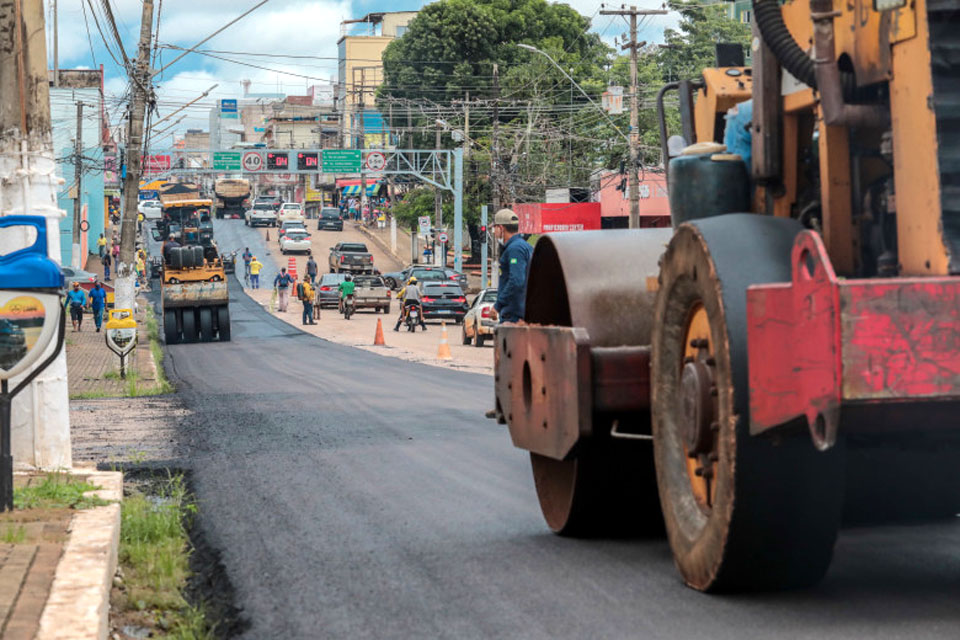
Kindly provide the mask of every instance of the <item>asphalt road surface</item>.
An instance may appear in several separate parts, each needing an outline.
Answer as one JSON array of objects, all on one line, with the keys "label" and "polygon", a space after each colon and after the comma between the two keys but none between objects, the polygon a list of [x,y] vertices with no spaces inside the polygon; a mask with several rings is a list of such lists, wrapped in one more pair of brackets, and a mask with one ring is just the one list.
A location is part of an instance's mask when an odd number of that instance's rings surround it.
[{"label": "asphalt road surface", "polygon": [[960,636],[960,523],[843,531],[827,579],[817,589],[760,595],[706,596],[681,585],[665,539],[575,540],[550,535],[540,517],[526,454],[512,447],[506,430],[481,417],[492,401],[491,378],[397,360],[323,341],[273,318],[232,283],[233,342],[169,347],[167,365],[194,417],[180,428],[201,509],[200,523],[209,541],[220,550],[239,605],[252,624],[246,638],[818,638],[955,638]]}]

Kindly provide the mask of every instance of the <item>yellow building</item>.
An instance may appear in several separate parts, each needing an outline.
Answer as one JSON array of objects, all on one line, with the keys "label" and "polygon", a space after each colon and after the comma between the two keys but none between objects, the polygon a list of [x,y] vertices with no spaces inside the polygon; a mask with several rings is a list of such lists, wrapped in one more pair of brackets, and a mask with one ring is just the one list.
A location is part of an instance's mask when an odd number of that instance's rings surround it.
[{"label": "yellow building", "polygon": [[[353,148],[359,146],[361,129],[364,129],[365,146],[385,146],[387,142],[387,133],[375,104],[375,90],[383,81],[382,52],[393,39],[401,37],[417,11],[371,13],[362,18],[341,23],[342,36],[338,42],[338,54],[339,72],[336,101],[338,110],[343,116],[341,120],[341,140],[344,147]],[[368,33],[358,32],[358,28],[350,25],[369,25]],[[365,115],[361,128],[361,104]],[[348,35],[348,29],[354,32]]]}]

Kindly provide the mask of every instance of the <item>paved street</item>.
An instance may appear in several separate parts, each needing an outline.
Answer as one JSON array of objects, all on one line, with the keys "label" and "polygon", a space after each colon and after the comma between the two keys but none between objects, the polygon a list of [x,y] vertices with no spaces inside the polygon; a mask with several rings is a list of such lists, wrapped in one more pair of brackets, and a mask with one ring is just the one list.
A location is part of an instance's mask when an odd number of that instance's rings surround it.
[{"label": "paved street", "polygon": [[506,430],[481,417],[491,400],[490,378],[380,356],[314,338],[271,316],[233,285],[233,342],[169,347],[168,366],[192,415],[179,429],[200,501],[200,527],[221,552],[241,608],[252,623],[247,638],[433,637],[840,638],[954,637],[960,621],[960,530],[956,524],[846,531],[841,535],[836,561],[823,584],[815,590],[763,595],[705,596],[681,586],[665,540],[571,540],[549,535],[539,515],[526,454],[512,447]]}]

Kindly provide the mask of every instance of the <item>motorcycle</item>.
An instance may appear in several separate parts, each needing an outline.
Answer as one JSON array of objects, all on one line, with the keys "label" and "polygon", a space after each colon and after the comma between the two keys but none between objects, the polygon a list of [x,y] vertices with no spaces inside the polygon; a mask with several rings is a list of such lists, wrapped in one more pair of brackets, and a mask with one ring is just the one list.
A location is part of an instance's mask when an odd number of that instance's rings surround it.
[{"label": "motorcycle", "polygon": [[420,316],[421,310],[419,305],[412,305],[405,307],[405,324],[409,332],[415,332],[417,327],[420,323]]},{"label": "motorcycle", "polygon": [[354,295],[348,295],[344,297],[343,306],[343,314],[345,319],[349,320],[351,315],[355,312]]}]

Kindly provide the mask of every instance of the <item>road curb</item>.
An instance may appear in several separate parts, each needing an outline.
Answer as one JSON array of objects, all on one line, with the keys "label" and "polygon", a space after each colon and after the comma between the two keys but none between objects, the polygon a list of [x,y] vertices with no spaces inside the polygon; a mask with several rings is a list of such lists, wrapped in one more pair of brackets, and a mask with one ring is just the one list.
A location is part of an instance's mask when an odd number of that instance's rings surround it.
[{"label": "road curb", "polygon": [[87,476],[89,482],[103,488],[91,494],[113,502],[109,505],[82,510],[74,515],[70,525],[70,533],[55,574],[50,593],[42,613],[36,640],[105,640],[108,634],[108,619],[112,581],[117,567],[121,517],[120,506],[123,490],[123,473],[75,469],[72,473]]},{"label": "road curb", "polygon": [[399,268],[402,269],[404,265],[403,260],[396,253],[392,251],[386,243],[374,234],[372,233],[361,224],[355,224],[354,227],[371,240],[383,251],[389,256],[391,256],[400,265]]}]

